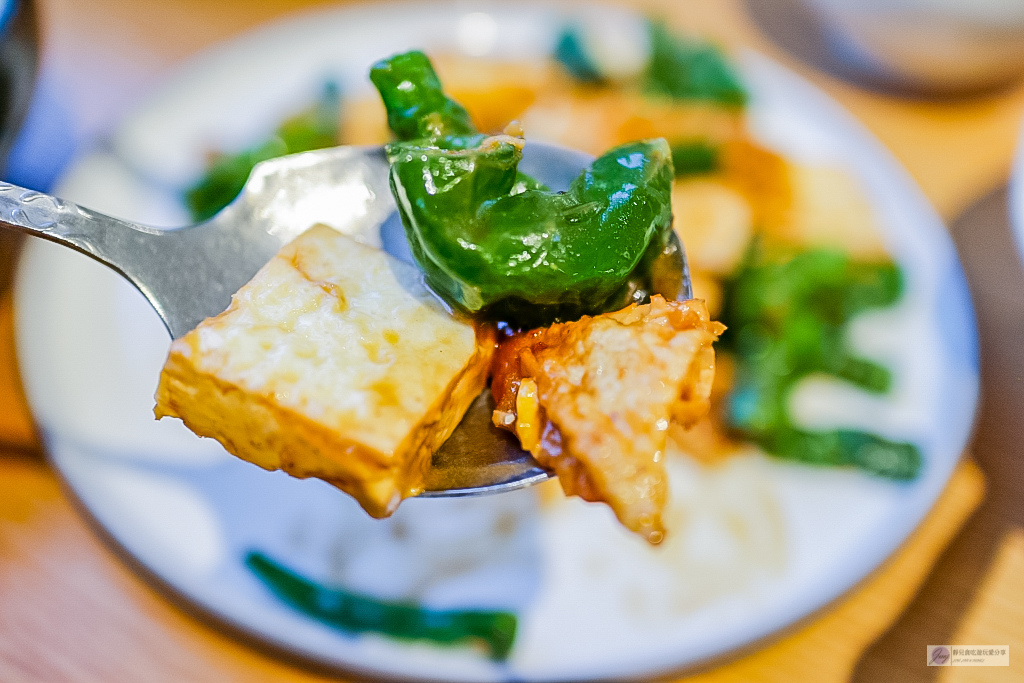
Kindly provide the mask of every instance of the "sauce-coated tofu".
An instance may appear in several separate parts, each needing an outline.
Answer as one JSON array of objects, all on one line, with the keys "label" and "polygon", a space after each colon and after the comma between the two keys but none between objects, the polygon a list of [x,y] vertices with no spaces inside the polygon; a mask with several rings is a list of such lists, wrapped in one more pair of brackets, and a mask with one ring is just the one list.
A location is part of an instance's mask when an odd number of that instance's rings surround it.
[{"label": "sauce-coated tofu", "polygon": [[661,518],[669,497],[667,475],[663,460],[670,423],[690,427],[708,411],[715,364],[712,344],[725,327],[711,320],[702,300],[670,301],[655,295],[649,303],[525,333],[503,341],[496,358],[492,387],[498,407],[494,415],[494,425],[511,430],[540,463],[556,472],[566,494],[608,503],[622,524],[654,544],[660,542],[665,533]]}]

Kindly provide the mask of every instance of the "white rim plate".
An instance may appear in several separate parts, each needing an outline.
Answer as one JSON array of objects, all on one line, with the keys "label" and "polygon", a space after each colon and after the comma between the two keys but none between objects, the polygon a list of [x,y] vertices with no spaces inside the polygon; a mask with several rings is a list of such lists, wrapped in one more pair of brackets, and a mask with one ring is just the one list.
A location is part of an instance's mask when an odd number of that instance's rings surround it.
[{"label": "white rim plate", "polygon": [[[834,411],[883,435],[917,442],[926,460],[920,478],[906,485],[875,480],[857,472],[815,469],[750,455],[717,469],[676,462],[672,489],[680,530],[668,546],[653,551],[618,527],[606,509],[573,501],[537,505],[535,491],[462,501],[407,501],[393,520],[372,523],[346,498],[324,484],[268,473],[229,457],[212,441],[196,439],[175,421],[152,421],[152,393],[169,342],[160,322],[135,291],[111,272],[81,256],[37,240],[26,246],[17,277],[18,348],[26,389],[54,464],[83,505],[126,552],[170,588],[212,615],[279,648],[348,670],[426,680],[562,680],[645,677],[694,665],[758,641],[827,605],[872,572],[905,540],[937,499],[967,442],[977,401],[978,366],[975,324],[964,276],[945,228],[922,194],[880,143],[822,93],[778,65],[752,53],[741,60],[753,96],[752,129],[761,140],[798,159],[843,164],[861,181],[908,282],[904,299],[892,310],[857,321],[850,341],[863,352],[899,366],[895,391],[883,400],[852,397],[832,386]],[[366,90],[365,73],[373,59],[411,47],[524,57],[546,54],[554,42],[560,10],[545,5],[438,5],[333,9],[290,18],[205,52],[153,94],[115,130],[110,147],[81,158],[61,184],[60,195],[95,209],[158,226],[186,223],[178,192],[199,172],[208,148],[238,149],[257,140],[332,77],[349,93]],[[316,578],[396,598],[413,598],[434,606],[501,607],[516,610],[521,628],[512,657],[497,665],[470,648],[447,649],[371,636],[350,637],[302,616],[274,598],[244,567],[242,555],[255,547]]]}]

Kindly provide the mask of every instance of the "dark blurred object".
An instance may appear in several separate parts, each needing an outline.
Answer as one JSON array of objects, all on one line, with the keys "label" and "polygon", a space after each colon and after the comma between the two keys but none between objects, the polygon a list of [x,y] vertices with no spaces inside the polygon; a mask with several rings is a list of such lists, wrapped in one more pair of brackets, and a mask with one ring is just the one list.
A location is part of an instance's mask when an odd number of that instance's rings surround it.
[{"label": "dark blurred object", "polygon": [[[32,0],[0,0],[0,176],[6,177],[6,168],[8,157],[29,106],[37,71],[39,50],[35,8]],[[10,281],[14,262],[20,243],[20,236],[12,231],[0,230],[0,291],[5,290]]]},{"label": "dark blurred object", "polygon": [[0,0],[0,171],[5,171],[7,159],[29,106],[38,65],[38,38],[35,8],[31,0]]},{"label": "dark blurred object", "polygon": [[760,28],[774,40],[801,59],[841,77],[878,90],[904,95],[943,98],[973,95],[1009,85],[1024,74],[1024,12],[1019,3],[995,1],[954,3],[947,0],[847,0],[776,0],[770,3],[746,0],[747,9]]}]

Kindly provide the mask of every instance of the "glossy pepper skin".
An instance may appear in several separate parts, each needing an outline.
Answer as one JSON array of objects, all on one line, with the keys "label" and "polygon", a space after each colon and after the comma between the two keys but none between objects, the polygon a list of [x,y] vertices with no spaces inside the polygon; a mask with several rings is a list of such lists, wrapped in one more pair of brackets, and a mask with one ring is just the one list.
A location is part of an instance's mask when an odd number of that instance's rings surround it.
[{"label": "glossy pepper skin", "polygon": [[380,93],[387,112],[389,126],[399,140],[433,139],[437,145],[447,143],[458,147],[475,146],[484,136],[478,133],[465,109],[445,95],[437,75],[426,55],[418,51],[410,51],[378,62],[371,67],[370,78]]},{"label": "glossy pepper skin", "polygon": [[636,284],[638,269],[648,269],[668,243],[671,232],[671,185],[674,174],[671,151],[664,139],[634,142],[609,150],[574,180],[565,194],[548,191],[517,171],[522,155],[522,138],[506,135],[486,137],[469,131],[464,110],[445,97],[427,59],[418,52],[387,59],[374,67],[370,76],[382,94],[393,130],[403,140],[387,146],[392,186],[412,252],[431,287],[457,310],[530,327],[623,307],[641,287]]},{"label": "glossy pepper skin", "polygon": [[650,245],[663,246],[671,229],[670,191],[673,174],[670,152],[663,139],[625,144],[600,157],[561,194],[537,189],[513,192],[522,141],[504,137],[487,138],[479,147],[457,153],[400,144],[389,149],[393,185],[412,250],[431,287],[454,306],[466,312],[502,319],[529,305],[539,306],[557,319],[605,310],[640,263]]}]

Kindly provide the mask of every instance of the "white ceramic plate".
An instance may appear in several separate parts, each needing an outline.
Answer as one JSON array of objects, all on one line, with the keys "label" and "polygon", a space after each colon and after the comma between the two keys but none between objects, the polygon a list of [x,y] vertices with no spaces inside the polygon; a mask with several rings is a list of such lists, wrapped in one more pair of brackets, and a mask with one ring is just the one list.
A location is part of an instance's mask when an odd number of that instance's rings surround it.
[{"label": "white ceramic plate", "polygon": [[[918,480],[900,485],[852,471],[809,468],[752,454],[711,469],[680,458],[672,461],[674,534],[657,550],[621,529],[606,508],[573,500],[539,504],[536,489],[476,500],[407,501],[392,519],[376,523],[327,484],[268,473],[229,457],[213,441],[196,439],[178,422],[152,420],[152,395],[169,340],[156,316],[130,286],[94,262],[39,240],[27,245],[17,281],[18,343],[24,381],[53,462],[85,507],[124,550],[161,582],[210,614],[277,647],[348,670],[432,680],[550,680],[643,677],[687,667],[757,641],[828,604],[870,573],[901,544],[935,502],[967,441],[977,398],[978,370],[974,319],[961,268],[942,224],[914,184],[881,145],[823,94],[784,69],[756,55],[744,55],[743,68],[753,95],[753,128],[762,141],[794,157],[843,164],[863,183],[907,280],[906,296],[895,308],[856,320],[850,341],[860,352],[896,368],[896,387],[882,400],[835,385],[818,386],[816,423],[859,427],[920,445],[925,463]],[[412,46],[515,57],[546,54],[554,42],[559,13],[552,5],[516,5],[510,10],[497,5],[380,6],[323,11],[286,20],[206,52],[162,87],[117,129],[108,148],[81,158],[62,182],[59,194],[92,208],[157,226],[186,223],[179,190],[199,174],[208,148],[237,149],[257,141],[333,77],[348,94],[366,89],[366,69],[374,59]],[[340,633],[294,611],[271,595],[241,562],[246,550],[259,549],[311,577],[387,598],[411,599],[436,607],[499,607],[517,612],[520,630],[510,659],[495,665],[471,647],[450,648]]]}]

